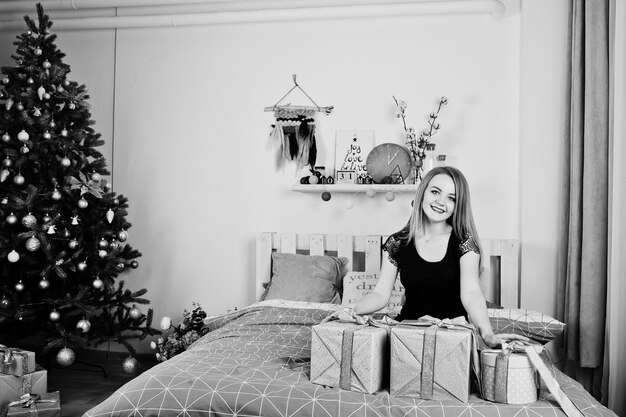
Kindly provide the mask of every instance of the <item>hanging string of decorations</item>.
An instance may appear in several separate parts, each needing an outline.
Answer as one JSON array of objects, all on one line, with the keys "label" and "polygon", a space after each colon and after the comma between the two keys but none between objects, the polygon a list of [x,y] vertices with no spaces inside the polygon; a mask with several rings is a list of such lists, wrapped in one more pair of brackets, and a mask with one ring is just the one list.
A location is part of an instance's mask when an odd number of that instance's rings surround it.
[{"label": "hanging string of decorations", "polygon": [[[276,170],[282,170],[289,162],[295,162],[297,171],[308,165],[313,169],[317,159],[317,146],[315,136],[315,117],[318,112],[328,115],[333,111],[333,106],[320,107],[299,85],[296,78],[296,74],[292,74],[294,86],[277,101],[273,106],[265,107],[264,111],[274,111],[275,123],[271,125],[271,130],[269,136],[269,145],[274,149]],[[306,105],[279,104],[297,88],[312,102],[314,106]]]}]

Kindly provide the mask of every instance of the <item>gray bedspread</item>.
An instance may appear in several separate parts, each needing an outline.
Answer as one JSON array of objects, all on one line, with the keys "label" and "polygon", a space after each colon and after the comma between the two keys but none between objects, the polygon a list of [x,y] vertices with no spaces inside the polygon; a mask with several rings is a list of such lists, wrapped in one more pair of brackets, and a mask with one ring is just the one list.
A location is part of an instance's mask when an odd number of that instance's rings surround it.
[{"label": "gray bedspread", "polygon": [[[566,416],[548,392],[543,388],[538,402],[525,405],[507,405],[488,402],[473,394],[468,404],[451,401],[447,402],[394,397],[383,391],[370,395],[312,384],[309,380],[311,326],[318,323],[337,307],[329,304],[298,303],[275,300],[255,304],[239,311],[206,320],[211,331],[195,343],[185,352],[150,369],[124,385],[107,399],[83,415],[92,417],[111,416],[240,416],[284,417],[289,416],[326,416],[330,417],[387,416],[482,416],[506,417],[531,416]],[[575,381],[555,369],[555,375],[558,382],[584,416],[617,416],[596,401]]]}]

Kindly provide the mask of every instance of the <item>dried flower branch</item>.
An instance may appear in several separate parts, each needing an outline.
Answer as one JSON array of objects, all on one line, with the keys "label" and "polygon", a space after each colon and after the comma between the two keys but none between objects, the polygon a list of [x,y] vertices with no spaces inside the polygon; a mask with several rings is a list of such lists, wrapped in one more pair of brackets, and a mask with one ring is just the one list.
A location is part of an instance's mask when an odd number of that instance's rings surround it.
[{"label": "dried flower branch", "polygon": [[166,339],[159,337],[156,342],[151,342],[151,347],[157,351],[156,355],[157,361],[164,361],[186,350],[190,345],[208,332],[208,329],[204,325],[204,320],[207,316],[199,304],[194,302],[192,311],[184,310],[181,322],[175,326],[171,324],[171,318],[167,317],[163,317],[161,321],[161,329],[165,331],[172,330]]}]

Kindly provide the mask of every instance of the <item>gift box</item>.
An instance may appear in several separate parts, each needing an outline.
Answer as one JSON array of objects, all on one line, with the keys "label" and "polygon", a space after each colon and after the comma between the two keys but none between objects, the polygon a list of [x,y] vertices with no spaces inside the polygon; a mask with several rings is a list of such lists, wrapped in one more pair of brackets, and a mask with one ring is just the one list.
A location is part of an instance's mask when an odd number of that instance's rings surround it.
[{"label": "gift box", "polygon": [[18,400],[24,394],[35,394],[42,395],[47,392],[47,371],[41,367],[37,366],[34,372],[19,376],[0,374],[0,410],[4,409],[8,403]]},{"label": "gift box", "polygon": [[25,374],[34,372],[36,367],[35,360],[35,353],[30,351],[19,349],[10,348],[0,345],[0,373],[18,376],[21,376]]},{"label": "gift box", "polygon": [[55,392],[38,395],[24,394],[21,399],[9,404],[7,410],[6,417],[61,417],[61,408],[60,395],[59,391],[55,391]]},{"label": "gift box", "polygon": [[386,326],[380,327],[335,321],[321,323],[312,327],[311,356],[311,368],[310,381],[316,384],[340,388],[363,393],[372,393],[385,388],[388,374],[388,330]]},{"label": "gift box", "polygon": [[538,385],[536,372],[525,353],[515,353],[506,348],[502,350],[489,349],[481,351],[481,367],[482,395],[485,400],[509,404],[523,404],[533,402],[537,400]]},{"label": "gift box", "polygon": [[477,376],[478,357],[474,335],[473,326],[467,323],[463,317],[441,320],[426,316],[416,321],[404,321],[392,328],[390,340],[391,346],[391,368],[390,393],[395,396],[405,396],[424,399],[468,401],[473,371]]}]

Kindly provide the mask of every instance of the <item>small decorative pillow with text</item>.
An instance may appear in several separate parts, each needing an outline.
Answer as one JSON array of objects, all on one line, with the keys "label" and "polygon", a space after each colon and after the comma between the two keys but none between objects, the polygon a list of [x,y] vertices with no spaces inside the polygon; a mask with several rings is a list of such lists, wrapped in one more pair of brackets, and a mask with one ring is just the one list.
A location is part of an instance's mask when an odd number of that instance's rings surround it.
[{"label": "small decorative pillow with text", "polygon": [[344,257],[336,257],[321,255],[307,255],[284,253],[272,253],[272,278],[260,300],[282,299],[286,300],[341,304],[340,290],[343,278],[347,270],[348,259]]},{"label": "small decorative pillow with text", "polygon": [[[343,279],[343,290],[342,305],[349,306],[367,294],[374,289],[377,283],[378,275],[374,273],[352,271],[347,273]],[[378,311],[392,317],[396,317],[400,312],[404,298],[404,288],[401,283],[399,278],[397,278],[389,301],[386,307]]]},{"label": "small decorative pillow with text", "polygon": [[558,337],[564,330],[567,325],[545,314],[536,311],[525,309],[494,309],[488,308],[488,314],[492,327],[495,333],[511,333],[525,336],[542,343],[546,343]]}]

